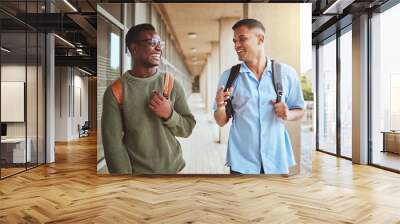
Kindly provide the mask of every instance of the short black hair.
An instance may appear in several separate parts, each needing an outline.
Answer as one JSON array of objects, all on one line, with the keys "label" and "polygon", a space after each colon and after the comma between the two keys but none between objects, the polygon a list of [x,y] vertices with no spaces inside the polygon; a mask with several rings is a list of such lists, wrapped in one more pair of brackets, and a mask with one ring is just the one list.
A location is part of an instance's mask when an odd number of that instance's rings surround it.
[{"label": "short black hair", "polygon": [[255,19],[242,19],[237,22],[232,26],[232,30],[235,30],[240,27],[243,26],[247,27],[249,29],[258,28],[262,30],[265,34],[265,28],[262,23]]},{"label": "short black hair", "polygon": [[134,26],[130,28],[126,35],[125,40],[126,47],[129,49],[129,45],[137,41],[139,36],[140,32],[147,31],[156,31],[153,25],[151,24],[146,23],[142,24],[139,24]]}]

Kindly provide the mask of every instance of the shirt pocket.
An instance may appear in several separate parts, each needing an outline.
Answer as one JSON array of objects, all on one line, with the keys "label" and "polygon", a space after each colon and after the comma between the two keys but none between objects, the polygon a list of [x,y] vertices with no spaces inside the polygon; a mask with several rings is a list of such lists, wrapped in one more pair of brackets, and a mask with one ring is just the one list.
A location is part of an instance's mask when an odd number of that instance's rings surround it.
[{"label": "shirt pocket", "polygon": [[249,104],[250,98],[250,96],[244,95],[235,95],[232,99],[232,103],[235,113],[239,113],[243,112],[246,108],[246,105]]}]

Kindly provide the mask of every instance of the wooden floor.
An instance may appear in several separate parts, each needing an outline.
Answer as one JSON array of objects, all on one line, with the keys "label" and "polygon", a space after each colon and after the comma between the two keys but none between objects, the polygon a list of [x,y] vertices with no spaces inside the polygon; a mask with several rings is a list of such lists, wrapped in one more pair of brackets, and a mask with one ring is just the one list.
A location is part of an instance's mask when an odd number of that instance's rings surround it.
[{"label": "wooden floor", "polygon": [[400,170],[400,154],[397,154],[389,152],[383,152],[376,150],[373,155],[373,163],[379,165],[386,167],[388,167],[396,170]]},{"label": "wooden floor", "polygon": [[1,168],[1,176],[2,178],[5,177],[21,172],[26,170],[25,167],[21,168],[23,167],[11,168],[3,168],[5,167]]},{"label": "wooden floor", "polygon": [[312,176],[297,176],[288,178],[277,176],[148,176],[133,177],[125,176],[97,176],[96,171],[96,143],[95,136],[66,144],[58,144],[56,150],[56,163],[39,167],[0,181],[0,223],[173,223],[382,223],[400,223],[400,175],[372,167],[353,165],[348,161],[320,153],[314,155]]}]

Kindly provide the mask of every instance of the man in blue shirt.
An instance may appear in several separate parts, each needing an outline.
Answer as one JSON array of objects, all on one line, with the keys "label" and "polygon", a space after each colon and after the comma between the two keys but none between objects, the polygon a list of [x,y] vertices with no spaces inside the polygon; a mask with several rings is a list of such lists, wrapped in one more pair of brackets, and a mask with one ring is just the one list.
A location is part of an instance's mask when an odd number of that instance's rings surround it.
[{"label": "man in blue shirt", "polygon": [[288,174],[290,167],[296,164],[289,136],[282,121],[293,121],[301,119],[304,114],[304,99],[296,72],[293,68],[281,63],[283,94],[281,102],[276,102],[277,97],[272,80],[272,73],[271,60],[267,58],[264,47],[265,35],[265,28],[259,21],[252,19],[244,19],[237,22],[232,28],[234,32],[233,42],[236,53],[242,62],[238,76],[233,83],[232,87],[224,91],[229,75],[230,69],[224,71],[219,81],[214,107],[214,118],[219,126],[224,126],[229,120],[225,110],[226,100],[231,98],[234,111],[234,117],[230,130],[228,143],[227,160],[232,174],[258,174],[262,173],[269,174]]}]

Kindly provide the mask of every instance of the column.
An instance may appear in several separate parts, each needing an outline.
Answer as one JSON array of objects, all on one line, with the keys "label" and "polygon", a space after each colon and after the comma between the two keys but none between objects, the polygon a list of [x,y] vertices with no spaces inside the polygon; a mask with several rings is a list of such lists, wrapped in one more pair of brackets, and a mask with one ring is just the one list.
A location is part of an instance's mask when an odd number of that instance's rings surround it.
[{"label": "column", "polygon": [[368,19],[368,15],[363,15],[353,20],[352,28],[352,71],[353,75],[352,84],[352,93],[353,97],[352,102],[352,155],[352,159],[354,163],[363,164],[368,164],[368,88]]}]

